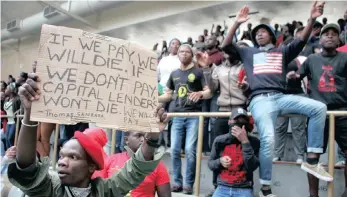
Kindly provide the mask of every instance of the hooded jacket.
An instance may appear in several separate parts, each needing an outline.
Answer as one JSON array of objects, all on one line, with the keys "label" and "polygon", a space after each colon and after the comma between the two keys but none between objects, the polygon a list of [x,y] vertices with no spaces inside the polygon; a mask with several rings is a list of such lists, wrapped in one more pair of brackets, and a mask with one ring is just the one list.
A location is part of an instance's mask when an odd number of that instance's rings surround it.
[{"label": "hooded jacket", "polygon": [[245,105],[247,99],[243,91],[237,85],[238,80],[238,76],[243,67],[242,62],[235,65],[230,65],[224,62],[219,66],[214,65],[210,68],[203,68],[203,72],[206,82],[212,93],[217,91],[219,88],[220,94],[217,100],[217,104],[219,107],[219,111],[231,111],[232,106]]}]

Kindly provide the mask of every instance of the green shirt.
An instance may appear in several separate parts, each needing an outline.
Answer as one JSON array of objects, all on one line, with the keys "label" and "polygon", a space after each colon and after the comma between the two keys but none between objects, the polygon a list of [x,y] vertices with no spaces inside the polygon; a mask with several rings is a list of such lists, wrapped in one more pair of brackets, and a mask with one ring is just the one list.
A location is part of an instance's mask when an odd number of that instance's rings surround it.
[{"label": "green shirt", "polygon": [[[164,152],[160,152],[154,155],[154,160],[150,161],[145,161],[141,148],[138,150],[119,172],[115,173],[111,178],[105,179],[98,178],[91,180],[92,191],[89,197],[123,197],[132,189],[136,188],[145,178],[149,174],[156,168]],[[50,161],[46,156],[42,161],[42,163],[38,162],[35,163],[31,166],[25,169],[21,169],[16,163],[10,164],[8,170],[8,177],[10,182],[21,190],[28,196],[37,197],[69,197],[67,190],[67,187],[62,186],[58,175],[56,171],[49,171]]]}]

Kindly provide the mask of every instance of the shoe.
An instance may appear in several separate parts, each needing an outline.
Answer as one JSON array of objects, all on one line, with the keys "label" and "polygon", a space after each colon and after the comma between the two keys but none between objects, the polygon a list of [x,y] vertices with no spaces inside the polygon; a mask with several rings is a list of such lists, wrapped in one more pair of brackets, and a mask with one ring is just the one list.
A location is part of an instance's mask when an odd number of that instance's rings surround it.
[{"label": "shoe", "polygon": [[333,181],[333,177],[327,172],[326,171],[321,164],[311,165],[306,162],[303,162],[301,166],[301,169],[311,174],[319,179],[329,182]]},{"label": "shoe", "polygon": [[298,158],[296,161],[297,164],[302,164],[303,163],[303,159],[302,158]]},{"label": "shoe", "polygon": [[183,188],[181,187],[183,186],[175,185],[173,187],[172,185],[171,191],[177,193],[178,192],[182,192]]},{"label": "shoe", "polygon": [[281,161],[280,157],[274,157],[272,161],[274,162],[279,161]]},{"label": "shoe", "polygon": [[277,197],[277,196],[273,194],[269,194],[265,196],[266,195],[263,195],[262,191],[259,191],[259,197]]},{"label": "shoe", "polygon": [[192,187],[187,186],[183,188],[183,194],[192,195],[193,194],[193,190]]},{"label": "shoe", "polygon": [[335,164],[337,166],[345,166],[345,161],[340,161]]},{"label": "shoe", "polygon": [[206,197],[212,197],[215,191],[216,190],[212,190],[210,193],[205,196]]},{"label": "shoe", "polygon": [[171,154],[171,148],[167,148],[166,151],[166,153]]}]

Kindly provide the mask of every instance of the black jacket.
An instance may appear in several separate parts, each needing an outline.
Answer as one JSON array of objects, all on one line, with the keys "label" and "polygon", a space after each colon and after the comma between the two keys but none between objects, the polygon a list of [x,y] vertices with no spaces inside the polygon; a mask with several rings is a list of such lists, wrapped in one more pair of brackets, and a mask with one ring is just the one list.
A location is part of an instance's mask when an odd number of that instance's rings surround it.
[{"label": "black jacket", "polygon": [[[217,184],[237,188],[253,188],[253,172],[257,169],[259,165],[259,161],[258,156],[260,145],[260,141],[255,137],[251,135],[248,135],[249,143],[241,144],[236,138],[231,135],[231,133],[227,133],[216,138],[213,144],[210,157],[208,163],[209,168],[214,171],[218,174]],[[231,164],[227,169],[222,166],[220,162],[220,158],[227,155],[231,158]]]}]

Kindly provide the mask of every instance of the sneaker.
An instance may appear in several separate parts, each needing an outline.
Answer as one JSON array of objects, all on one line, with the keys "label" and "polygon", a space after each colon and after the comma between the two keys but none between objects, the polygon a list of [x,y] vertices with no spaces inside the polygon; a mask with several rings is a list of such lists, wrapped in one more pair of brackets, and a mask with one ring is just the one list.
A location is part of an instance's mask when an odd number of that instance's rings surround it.
[{"label": "sneaker", "polygon": [[274,162],[279,161],[281,161],[280,157],[274,157],[272,161]]},{"label": "sneaker", "polygon": [[337,166],[345,166],[345,161],[340,161],[335,164]]},{"label": "sneaker", "polygon": [[319,179],[329,182],[333,181],[333,177],[327,172],[326,171],[321,164],[311,165],[306,162],[303,162],[301,166],[301,169],[311,174]]},{"label": "sneaker", "polygon": [[298,158],[296,161],[297,164],[302,164],[303,163],[303,159],[302,158]]},{"label": "sneaker", "polygon": [[273,194],[269,194],[265,196],[265,194],[264,196],[261,190],[259,193],[259,197],[277,197],[277,196]]},{"label": "sneaker", "polygon": [[177,193],[177,192],[181,192],[183,190],[182,186],[177,185],[173,185],[175,186],[172,186],[171,191]]},{"label": "sneaker", "polygon": [[192,187],[187,186],[183,188],[183,194],[192,195],[193,194],[193,190]]}]

